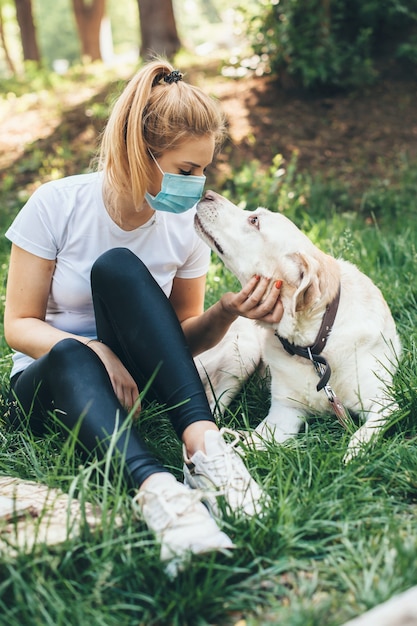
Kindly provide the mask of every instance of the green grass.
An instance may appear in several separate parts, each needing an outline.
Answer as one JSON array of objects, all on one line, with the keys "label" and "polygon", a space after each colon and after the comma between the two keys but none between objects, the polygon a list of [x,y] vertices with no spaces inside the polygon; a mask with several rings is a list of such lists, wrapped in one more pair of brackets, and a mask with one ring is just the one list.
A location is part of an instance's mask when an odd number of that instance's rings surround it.
[{"label": "green grass", "polygon": [[[39,440],[28,434],[0,433],[0,473],[38,481],[102,506],[102,529],[83,528],[81,535],[53,548],[39,545],[31,553],[0,557],[0,624],[14,625],[173,626],[244,624],[248,626],[265,626],[279,623],[291,626],[336,626],[417,583],[417,319],[416,252],[417,228],[414,212],[417,164],[404,163],[399,182],[388,186],[382,181],[371,181],[358,210],[354,210],[348,190],[298,173],[295,162],[287,166],[278,156],[270,171],[264,172],[254,162],[223,183],[223,193],[234,200],[244,198],[248,209],[260,204],[285,211],[323,250],[354,262],[379,285],[392,309],[405,348],[392,391],[400,406],[387,433],[368,453],[345,466],[342,461],[349,437],[331,417],[317,416],[299,436],[284,446],[270,445],[266,452],[250,452],[246,458],[251,471],[263,484],[275,504],[262,519],[241,520],[225,515],[224,525],[237,547],[231,556],[211,555],[196,558],[174,581],[167,576],[159,560],[158,547],[144,526],[132,519],[129,501],[121,482],[109,483],[106,464],[83,465],[70,444],[53,431],[47,440]],[[181,473],[181,448],[163,410],[153,404],[142,413],[140,427],[155,453],[180,477]],[[223,424],[234,428],[247,424],[254,425],[268,413],[267,380],[255,375],[226,413]],[[224,291],[238,289],[238,283],[213,256],[207,292],[207,306]],[[3,187],[1,225],[4,230],[23,201],[14,191],[12,171],[7,188]],[[2,339],[0,369],[1,386],[6,390],[11,355]],[[3,304],[9,245],[0,242],[1,300]],[[115,512],[121,517],[122,525],[116,523]]]}]

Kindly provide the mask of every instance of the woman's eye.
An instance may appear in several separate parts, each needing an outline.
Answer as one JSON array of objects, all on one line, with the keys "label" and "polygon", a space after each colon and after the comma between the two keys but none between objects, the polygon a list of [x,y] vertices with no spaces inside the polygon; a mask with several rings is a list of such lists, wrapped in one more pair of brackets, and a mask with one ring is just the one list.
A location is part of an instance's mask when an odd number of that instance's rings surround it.
[{"label": "woman's eye", "polygon": [[182,170],[181,169],[179,170],[181,175],[187,176],[191,175],[191,170],[188,171]]},{"label": "woman's eye", "polygon": [[259,220],[257,216],[252,216],[248,218],[249,224],[250,224],[253,226],[254,226],[259,229]]}]

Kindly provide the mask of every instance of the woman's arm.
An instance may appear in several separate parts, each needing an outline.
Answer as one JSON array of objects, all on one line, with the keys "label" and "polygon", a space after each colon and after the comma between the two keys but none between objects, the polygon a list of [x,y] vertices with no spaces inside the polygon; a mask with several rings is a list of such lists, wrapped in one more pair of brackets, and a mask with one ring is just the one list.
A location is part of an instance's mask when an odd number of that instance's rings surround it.
[{"label": "woman's arm", "polygon": [[5,339],[11,348],[24,353],[36,359],[40,357],[51,349],[51,347],[61,339],[72,335],[54,328],[45,322],[46,308],[56,261],[47,260],[29,253],[13,244],[11,250],[6,295],[4,322]]},{"label": "woman's arm", "polygon": [[279,298],[281,282],[255,276],[237,293],[228,292],[222,295],[219,301],[204,312],[205,276],[195,279],[175,279],[170,299],[180,321],[193,355],[193,357],[217,344],[222,338],[232,323],[240,315],[251,319],[255,319],[270,323],[276,323],[280,321],[283,311],[281,302]]},{"label": "woman's arm", "polygon": [[[10,257],[4,320],[4,327],[5,339],[11,348],[36,359],[47,353],[59,341],[66,338],[74,338],[83,343],[90,342],[89,338],[84,337],[60,330],[53,327],[45,321],[47,304],[51,286],[52,277],[55,267],[55,262],[38,257],[20,248],[13,244]],[[109,375],[114,391],[122,405],[130,410],[138,400],[139,393],[135,382],[122,363],[109,347],[99,342],[93,342],[88,345],[101,359]]]}]

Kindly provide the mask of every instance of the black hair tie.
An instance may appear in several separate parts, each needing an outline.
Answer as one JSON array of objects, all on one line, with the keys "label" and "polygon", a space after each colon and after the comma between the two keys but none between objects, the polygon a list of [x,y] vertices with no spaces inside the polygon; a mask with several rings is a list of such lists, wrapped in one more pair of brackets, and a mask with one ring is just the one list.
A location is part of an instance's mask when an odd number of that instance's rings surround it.
[{"label": "black hair tie", "polygon": [[182,80],[183,76],[183,74],[178,70],[173,70],[170,74],[166,75],[163,80],[167,83],[169,84],[176,83]]}]

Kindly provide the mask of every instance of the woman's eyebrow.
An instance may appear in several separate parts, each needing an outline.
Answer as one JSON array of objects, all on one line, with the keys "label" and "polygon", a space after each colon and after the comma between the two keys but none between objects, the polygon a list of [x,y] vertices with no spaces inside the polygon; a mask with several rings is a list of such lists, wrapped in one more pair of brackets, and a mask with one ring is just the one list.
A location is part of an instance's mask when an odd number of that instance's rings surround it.
[{"label": "woman's eyebrow", "polygon": [[[193,162],[188,161],[184,161],[181,163],[188,165],[192,167],[197,168],[203,167],[199,164],[197,164]],[[210,163],[205,166],[204,166],[204,168],[211,164],[213,162],[210,162]]]}]

